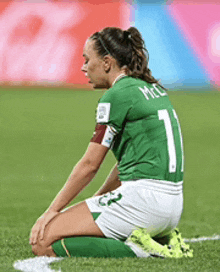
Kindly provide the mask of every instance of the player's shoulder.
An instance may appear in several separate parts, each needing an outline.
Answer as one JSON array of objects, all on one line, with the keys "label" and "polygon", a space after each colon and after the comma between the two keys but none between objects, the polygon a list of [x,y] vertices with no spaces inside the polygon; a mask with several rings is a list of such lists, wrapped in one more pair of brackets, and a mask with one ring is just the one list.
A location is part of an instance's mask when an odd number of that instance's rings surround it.
[{"label": "player's shoulder", "polygon": [[148,83],[140,79],[131,77],[132,76],[127,76],[121,79],[110,89],[114,91],[114,92],[120,90],[122,93],[127,91],[128,90],[134,90],[140,86],[141,86]]},{"label": "player's shoulder", "polygon": [[[106,91],[101,100],[109,99],[112,100],[116,99],[119,100],[132,100],[134,97],[134,93],[138,91],[138,87],[144,85],[144,81],[131,77],[127,76],[117,81],[112,87]],[[147,84],[146,81],[145,84]]]}]

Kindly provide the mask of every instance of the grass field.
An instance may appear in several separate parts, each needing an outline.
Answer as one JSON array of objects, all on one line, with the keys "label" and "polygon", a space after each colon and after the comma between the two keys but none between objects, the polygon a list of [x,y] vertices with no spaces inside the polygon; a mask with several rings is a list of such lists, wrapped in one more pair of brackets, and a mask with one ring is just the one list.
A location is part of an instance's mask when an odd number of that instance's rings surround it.
[{"label": "grass field", "polygon": [[[95,109],[99,98],[104,93],[97,91],[70,90],[33,88],[15,88],[16,90],[1,87],[0,92],[0,247],[0,272],[15,271],[13,264],[16,260],[34,257],[28,244],[29,232],[36,219],[43,213],[66,180],[73,167],[82,156],[92,135],[95,123]],[[176,92],[169,92],[170,98],[177,111],[182,126],[185,148],[185,177],[184,194],[185,198],[183,215],[179,227],[184,237],[189,238],[220,234],[220,218],[219,214],[220,202],[219,192],[220,172],[220,92],[214,91],[201,92],[180,91]],[[52,264],[52,268],[63,272],[80,271],[192,271],[220,271],[220,240],[193,243],[194,259],[167,260],[155,259],[115,259],[71,258]],[[74,202],[78,202],[90,196],[99,188],[115,161],[113,155],[109,153],[97,176],[91,184],[78,196]]]}]

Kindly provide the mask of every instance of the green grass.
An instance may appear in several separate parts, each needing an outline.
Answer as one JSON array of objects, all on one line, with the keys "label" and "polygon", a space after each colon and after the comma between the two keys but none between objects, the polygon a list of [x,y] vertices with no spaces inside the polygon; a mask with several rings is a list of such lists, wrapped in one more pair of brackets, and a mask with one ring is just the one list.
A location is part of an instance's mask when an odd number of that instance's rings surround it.
[{"label": "green grass", "polygon": [[[33,257],[28,241],[30,230],[35,221],[48,206],[67,178],[73,167],[84,153],[92,135],[95,124],[95,110],[98,99],[102,96],[103,92],[60,90],[29,88],[14,88],[17,90],[0,88],[0,213],[0,272],[14,271],[13,264],[15,260]],[[219,190],[220,174],[219,170],[220,156],[220,92],[199,92],[180,91],[176,92],[169,92],[170,98],[177,111],[181,123],[184,139],[186,166],[185,164],[184,211],[179,227],[184,237],[188,238],[220,234],[219,227],[220,223],[219,210],[220,205]],[[124,259],[120,260],[84,258],[71,258],[52,265],[55,270],[61,268],[62,272],[69,271],[163,271],[220,271],[220,241],[208,241],[206,242],[192,244],[195,254],[193,259],[170,260],[148,259]],[[114,157],[109,153],[96,178],[73,202],[78,202],[90,196],[99,188],[115,161]]]}]

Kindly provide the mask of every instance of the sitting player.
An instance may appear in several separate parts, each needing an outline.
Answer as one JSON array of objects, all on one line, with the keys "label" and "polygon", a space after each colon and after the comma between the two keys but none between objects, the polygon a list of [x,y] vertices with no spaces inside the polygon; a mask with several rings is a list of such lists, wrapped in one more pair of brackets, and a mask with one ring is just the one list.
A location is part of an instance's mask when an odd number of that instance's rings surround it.
[{"label": "sitting player", "polygon": [[[146,257],[150,256],[173,257],[192,257],[192,252],[185,243],[176,229],[182,213],[183,203],[183,148],[181,132],[178,118],[165,90],[152,75],[148,67],[148,58],[142,37],[136,28],[132,27],[125,31],[118,28],[109,27],[95,33],[86,41],[83,54],[85,61],[82,70],[88,78],[94,89],[101,88],[107,89],[98,104],[95,131],[87,150],[82,158],[74,168],[67,182],[44,214],[38,219],[31,232],[30,241],[34,255],[61,256],[121,257]],[[117,161],[105,183],[95,196],[90,198],[67,209],[63,210],[94,177],[103,161],[109,149],[113,151]]]}]

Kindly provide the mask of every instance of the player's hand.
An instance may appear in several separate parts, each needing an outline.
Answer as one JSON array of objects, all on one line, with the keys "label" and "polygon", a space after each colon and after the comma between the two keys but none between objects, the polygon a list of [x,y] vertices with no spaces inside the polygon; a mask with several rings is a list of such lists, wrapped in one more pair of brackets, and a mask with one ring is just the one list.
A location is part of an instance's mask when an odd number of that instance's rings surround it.
[{"label": "player's hand", "polygon": [[32,229],[30,234],[30,238],[29,241],[30,245],[33,245],[37,243],[38,239],[43,240],[45,228],[50,221],[56,216],[60,213],[58,212],[52,211],[44,213],[38,220],[37,220]]}]

